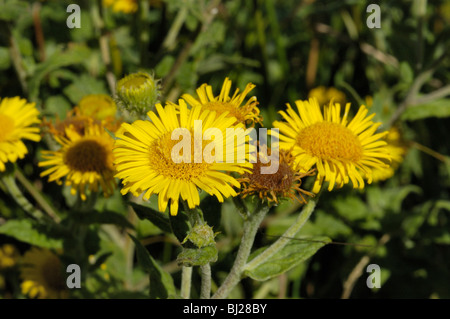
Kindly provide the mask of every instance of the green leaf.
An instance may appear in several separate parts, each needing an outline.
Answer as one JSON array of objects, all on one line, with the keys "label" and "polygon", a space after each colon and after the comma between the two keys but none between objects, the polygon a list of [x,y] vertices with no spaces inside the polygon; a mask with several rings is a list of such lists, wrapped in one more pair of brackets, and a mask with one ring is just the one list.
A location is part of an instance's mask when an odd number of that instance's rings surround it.
[{"label": "green leaf", "polygon": [[66,95],[68,96],[72,103],[76,104],[85,96],[91,94],[106,94],[107,92],[104,82],[101,81],[87,74],[83,74],[63,90]]},{"label": "green leaf", "polygon": [[[307,239],[291,240],[287,245],[263,262],[252,269],[247,269],[244,274],[254,279],[260,281],[264,281],[272,278],[284,273],[303,262],[314,255],[320,248],[331,241],[331,239],[327,237],[315,237],[310,241]],[[256,251],[250,256],[249,261],[264,251],[266,247]]]},{"label": "green leaf", "polygon": [[175,294],[175,288],[172,277],[159,266],[139,240],[130,234],[129,235],[135,243],[136,249],[136,253],[138,262],[145,271],[149,273],[150,279],[150,298],[156,299],[157,298],[165,299]]},{"label": "green leaf", "polygon": [[7,220],[4,224],[0,226],[0,234],[6,235],[14,238],[22,242],[32,245],[44,248],[53,249],[58,249],[62,248],[62,240],[60,239],[52,238],[42,231],[45,231],[42,226],[35,223],[29,220],[25,219],[20,220]]},{"label": "green leaf", "polygon": [[172,232],[172,230],[169,218],[164,214],[153,209],[147,206],[140,205],[136,203],[130,202],[129,203],[132,207],[140,220],[148,220],[160,229],[165,232],[170,233]]},{"label": "green leaf", "polygon": [[71,214],[70,218],[74,219],[78,223],[87,225],[94,224],[111,224],[128,228],[135,228],[126,218],[126,217],[118,213],[110,211],[97,212],[95,211],[92,211],[84,213]]},{"label": "green leaf", "polygon": [[59,51],[50,56],[48,59],[36,66],[33,74],[30,78],[29,85],[30,95],[32,99],[38,96],[39,89],[41,82],[47,74],[51,72],[59,69],[66,66],[75,65],[82,63],[88,59],[90,52],[87,47],[79,46],[75,46],[67,51]]},{"label": "green leaf", "polygon": [[4,70],[8,69],[11,65],[11,61],[9,53],[9,49],[5,47],[0,47],[0,70]]},{"label": "green leaf", "polygon": [[200,204],[200,208],[203,213],[203,216],[208,225],[214,228],[214,229],[218,229],[220,227],[221,219],[221,213],[222,205],[215,196],[208,196],[202,200]]},{"label": "green leaf", "polygon": [[29,12],[29,5],[27,2],[23,1],[14,1],[8,0],[10,1],[1,1],[0,4],[2,9],[0,11],[0,20],[9,21],[14,21],[16,20],[25,13]]},{"label": "green leaf", "polygon": [[190,227],[189,218],[185,212],[179,210],[178,214],[175,216],[169,215],[169,218],[172,231],[175,235],[181,244],[182,241],[183,242],[187,235],[190,229]]},{"label": "green leaf", "polygon": [[199,266],[205,265],[217,261],[218,255],[218,251],[214,244],[200,248],[183,248],[182,252],[177,256],[177,260],[178,264],[186,267]]},{"label": "green leaf", "polygon": [[431,117],[443,118],[450,117],[450,99],[440,99],[424,104],[417,105],[407,108],[400,119],[412,121],[419,120]]}]

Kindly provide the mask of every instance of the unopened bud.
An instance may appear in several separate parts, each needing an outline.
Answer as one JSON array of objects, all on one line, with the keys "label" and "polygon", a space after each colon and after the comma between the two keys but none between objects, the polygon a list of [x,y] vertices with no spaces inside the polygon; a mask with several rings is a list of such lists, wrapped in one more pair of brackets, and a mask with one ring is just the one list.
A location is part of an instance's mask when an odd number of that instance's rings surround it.
[{"label": "unopened bud", "polygon": [[158,81],[150,74],[143,72],[137,72],[126,76],[118,81],[116,89],[119,106],[130,113],[136,113],[140,116],[144,116],[149,111],[153,109],[158,100],[160,90]]},{"label": "unopened bud", "polygon": [[212,227],[209,226],[205,224],[201,225],[195,225],[189,233],[183,242],[184,243],[188,240],[193,243],[196,247],[200,248],[205,247],[211,245],[215,243],[214,239],[216,234],[213,231]]}]

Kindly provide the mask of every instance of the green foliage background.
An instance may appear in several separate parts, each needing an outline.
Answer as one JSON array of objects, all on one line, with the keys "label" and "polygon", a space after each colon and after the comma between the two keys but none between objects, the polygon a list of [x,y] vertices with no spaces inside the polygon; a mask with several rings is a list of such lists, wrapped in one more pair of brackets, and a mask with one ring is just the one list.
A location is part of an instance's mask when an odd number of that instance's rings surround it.
[{"label": "green foliage background", "polygon": [[[400,127],[410,147],[404,161],[390,180],[367,186],[362,192],[347,187],[322,194],[319,205],[301,232],[305,236],[326,236],[338,243],[325,245],[313,257],[278,276],[262,282],[245,278],[232,296],[242,298],[450,298],[450,292],[450,144],[448,140],[450,121],[450,5],[445,1],[381,1],[381,29],[369,29],[366,24],[368,1],[227,0],[140,1],[140,9],[133,14],[116,13],[102,6],[101,1],[32,1],[0,0],[0,97],[19,96],[35,102],[45,118],[63,117],[86,94],[97,93],[113,94],[115,80],[138,70],[152,72],[162,80],[162,101],[175,101],[183,93],[194,93],[199,84],[208,83],[218,92],[226,75],[232,79],[234,87],[243,88],[250,81],[258,86],[251,92],[257,96],[266,127],[279,118],[278,111],[298,99],[306,99],[310,89],[320,85],[337,88],[345,93],[354,110],[370,96],[374,99],[371,109],[386,130],[395,122]],[[17,163],[24,175],[67,222],[87,225],[83,244],[56,234],[58,230],[36,227],[26,216],[25,210],[2,188],[0,200],[0,243],[15,243],[23,252],[31,245],[52,248],[61,248],[86,261],[86,256],[95,255],[100,262],[93,265],[86,286],[75,297],[116,298],[148,298],[146,270],[151,269],[172,275],[173,279],[163,275],[162,282],[152,281],[172,291],[181,276],[175,261],[179,248],[174,238],[162,231],[158,222],[136,217],[119,193],[109,199],[98,198],[93,209],[97,213],[80,222],[72,213],[77,204],[67,189],[40,179],[37,164],[40,150],[47,148],[45,139],[38,144],[28,143],[29,155]],[[213,288],[223,280],[233,262],[232,257],[239,243],[242,221],[230,202],[220,206],[208,205],[210,222],[218,227],[218,260],[213,265]],[[256,245],[260,247],[274,241],[295,219],[299,209],[295,203],[287,201],[271,211],[256,237]],[[127,226],[134,231],[133,241],[143,243],[151,257],[139,247],[135,254],[114,243],[103,231],[104,227],[116,228],[121,237]],[[372,262],[381,266],[381,289],[369,289],[366,285],[366,266]],[[81,9],[81,29],[70,29],[66,27],[67,5],[77,2]],[[0,289],[0,297],[21,297],[16,282]],[[108,283],[99,275],[101,261],[106,263],[110,278]],[[119,242],[127,246],[132,240],[125,235]],[[35,204],[35,199],[27,193],[28,200]],[[134,264],[140,258],[143,263]]]}]

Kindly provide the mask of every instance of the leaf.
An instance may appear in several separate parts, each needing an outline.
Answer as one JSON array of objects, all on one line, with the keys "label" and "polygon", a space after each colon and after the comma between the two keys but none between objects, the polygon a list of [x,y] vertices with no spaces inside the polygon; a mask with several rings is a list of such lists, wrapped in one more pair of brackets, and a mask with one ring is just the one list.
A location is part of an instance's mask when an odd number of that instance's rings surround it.
[{"label": "leaf", "polygon": [[165,299],[170,296],[175,295],[175,288],[172,277],[159,266],[139,240],[130,234],[129,235],[135,243],[137,259],[139,264],[145,271],[149,273],[150,279],[150,298],[156,299],[157,298]]},{"label": "leaf", "polygon": [[82,63],[87,60],[90,53],[88,47],[78,46],[74,46],[74,47],[65,51],[59,51],[50,56],[47,60],[37,65],[32,76],[30,78],[29,84],[30,96],[33,98],[38,96],[40,84],[43,78],[48,74],[53,71],[70,65],[74,65]]},{"label": "leaf", "polygon": [[200,204],[200,208],[203,213],[204,218],[208,225],[214,228],[214,229],[218,229],[220,227],[221,217],[221,211],[222,205],[215,196],[208,196],[202,200]]},{"label": "leaf", "polygon": [[68,96],[72,103],[76,104],[85,96],[91,94],[106,94],[107,92],[104,82],[101,81],[91,76],[86,74],[82,74],[81,76],[76,79],[62,91]]},{"label": "leaf", "polygon": [[22,242],[32,245],[45,248],[52,249],[58,249],[62,248],[62,240],[50,237],[41,230],[42,226],[38,225],[31,221],[24,219],[19,220],[7,220],[4,224],[0,226],[0,233],[14,238]]},{"label": "leaf", "polygon": [[431,102],[410,107],[403,112],[401,119],[406,120],[412,121],[419,120],[431,117],[443,118],[450,117],[450,99],[440,99]]},{"label": "leaf", "polygon": [[169,218],[164,214],[153,209],[147,206],[140,205],[136,203],[130,202],[129,203],[132,207],[140,220],[148,220],[160,229],[165,232],[170,233],[172,232],[172,230]]},{"label": "leaf", "polygon": [[111,224],[124,227],[131,228],[135,228],[126,218],[126,217],[118,213],[110,211],[97,212],[95,211],[91,211],[86,213],[71,214],[71,218],[72,218],[79,223],[88,225],[93,224]]},{"label": "leaf", "polygon": [[183,242],[187,235],[190,229],[189,218],[186,213],[182,212],[184,211],[179,211],[177,215],[175,216],[169,215],[169,218],[172,231],[175,235],[181,244],[182,241]]},{"label": "leaf", "polygon": [[18,20],[20,16],[24,15],[29,9],[29,5],[27,2],[23,1],[12,1],[8,0],[10,1],[2,1],[1,4],[2,8],[0,11],[0,20],[9,21],[14,21]]},{"label": "leaf", "polygon": [[[264,281],[272,278],[284,273],[303,262],[314,255],[320,248],[331,241],[331,239],[327,237],[314,237],[312,241],[292,240],[280,250],[263,262],[258,265],[254,268],[245,270],[245,274],[255,280]],[[266,247],[256,251],[250,256],[249,261],[264,251]]]}]

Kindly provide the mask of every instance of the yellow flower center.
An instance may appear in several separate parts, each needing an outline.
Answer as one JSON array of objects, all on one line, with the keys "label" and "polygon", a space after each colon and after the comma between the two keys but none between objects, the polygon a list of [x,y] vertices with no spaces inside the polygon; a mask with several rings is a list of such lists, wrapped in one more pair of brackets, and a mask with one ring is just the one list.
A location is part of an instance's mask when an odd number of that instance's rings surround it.
[{"label": "yellow flower center", "polygon": [[215,111],[217,115],[219,115],[225,112],[229,112],[228,115],[236,118],[238,122],[242,123],[246,120],[245,119],[244,115],[240,112],[238,108],[227,102],[211,101],[213,102],[208,102],[204,107],[209,110],[211,111]]},{"label": "yellow flower center", "polygon": [[[189,181],[193,178],[198,177],[203,175],[210,165],[201,156],[201,163],[195,163],[194,156],[194,135],[191,131],[191,144],[190,142],[191,150],[191,155],[190,162],[186,161],[186,163],[182,161],[179,163],[175,162],[172,156],[172,150],[176,144],[180,143],[181,140],[172,140],[171,133],[167,133],[151,145],[149,151],[149,157],[152,168],[164,177],[182,180]],[[178,155],[182,157],[187,150],[183,149]],[[203,154],[203,146],[197,150]]]},{"label": "yellow flower center", "polygon": [[362,158],[363,150],[361,144],[356,135],[352,133],[349,129],[339,124],[330,122],[318,122],[301,130],[297,137],[297,144],[308,153],[322,159],[331,159],[346,160],[356,162]]},{"label": "yellow flower center", "polygon": [[128,89],[137,89],[139,88],[147,82],[148,78],[143,76],[136,76],[132,77],[129,77],[127,80],[122,83],[121,84],[123,88]]},{"label": "yellow flower center", "polygon": [[78,141],[66,151],[64,158],[64,162],[73,170],[84,172],[101,172],[112,167],[112,152],[108,152],[106,145],[99,140],[91,137],[92,138],[84,138]]},{"label": "yellow flower center", "polygon": [[1,126],[0,133],[0,142],[6,141],[8,137],[13,131],[15,126],[14,124],[14,120],[10,117],[4,114],[0,114],[0,128]]}]

